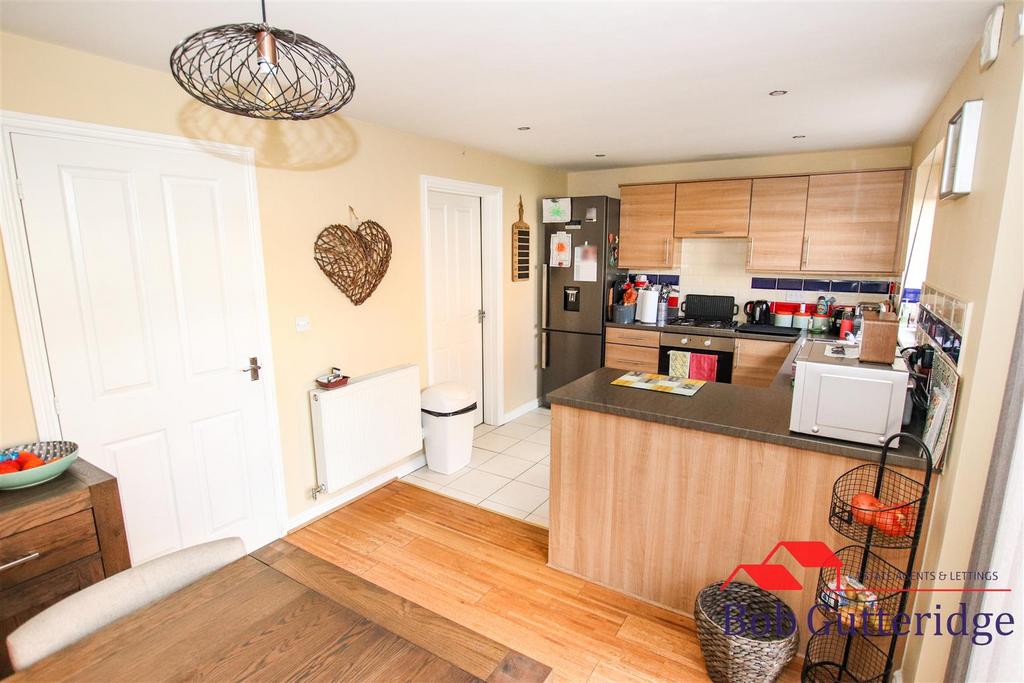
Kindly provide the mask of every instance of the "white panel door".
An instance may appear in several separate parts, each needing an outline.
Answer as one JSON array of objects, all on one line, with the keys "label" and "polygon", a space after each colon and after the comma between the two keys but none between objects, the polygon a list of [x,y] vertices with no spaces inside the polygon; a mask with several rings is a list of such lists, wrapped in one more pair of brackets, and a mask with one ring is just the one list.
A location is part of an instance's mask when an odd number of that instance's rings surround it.
[{"label": "white panel door", "polygon": [[483,421],[483,353],[481,279],[481,198],[431,191],[428,196],[429,219],[426,252],[432,276],[429,286],[430,350],[431,383],[458,382],[476,393],[478,407],[474,414],[474,425]]},{"label": "white panel door", "polygon": [[268,423],[270,417],[264,383],[243,372],[250,356],[259,356],[258,312],[265,303],[257,294],[249,188],[243,164],[197,151],[14,133],[12,140],[42,322],[63,438],[77,442],[82,456],[118,478],[131,556],[135,564],[188,545],[226,536],[241,536],[251,550],[279,536]]}]

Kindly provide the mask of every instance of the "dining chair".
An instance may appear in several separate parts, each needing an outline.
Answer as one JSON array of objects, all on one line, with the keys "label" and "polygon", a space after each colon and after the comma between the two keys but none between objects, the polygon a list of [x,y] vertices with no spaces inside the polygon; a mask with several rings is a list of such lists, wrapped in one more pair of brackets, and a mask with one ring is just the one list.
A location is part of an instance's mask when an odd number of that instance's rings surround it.
[{"label": "dining chair", "polygon": [[19,671],[97,631],[107,625],[194,582],[244,556],[246,552],[241,538],[233,537],[188,547],[123,571],[75,593],[37,614],[7,636],[7,647],[14,670]]}]

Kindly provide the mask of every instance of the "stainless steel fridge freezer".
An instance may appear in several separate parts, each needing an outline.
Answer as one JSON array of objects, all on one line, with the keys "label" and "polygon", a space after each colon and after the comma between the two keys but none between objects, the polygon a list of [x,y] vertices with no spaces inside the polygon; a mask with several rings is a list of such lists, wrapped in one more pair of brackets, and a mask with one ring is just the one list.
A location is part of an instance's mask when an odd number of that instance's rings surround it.
[{"label": "stainless steel fridge freezer", "polygon": [[[626,271],[617,268],[620,200],[609,197],[571,197],[571,220],[567,223],[543,223],[543,262],[541,266],[541,402],[547,406],[547,393],[600,367],[603,363],[604,333],[610,291],[617,279],[625,277]],[[552,234],[565,233],[571,241],[569,252],[571,256],[568,267],[551,267]],[[579,271],[579,247],[595,247],[597,255],[595,272]]]}]

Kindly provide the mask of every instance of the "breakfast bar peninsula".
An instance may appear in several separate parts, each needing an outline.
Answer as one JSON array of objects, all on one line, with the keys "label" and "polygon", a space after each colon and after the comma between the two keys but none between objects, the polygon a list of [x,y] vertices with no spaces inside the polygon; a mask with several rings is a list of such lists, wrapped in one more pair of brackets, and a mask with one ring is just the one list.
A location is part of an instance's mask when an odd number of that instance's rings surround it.
[{"label": "breakfast bar peninsula", "polygon": [[[553,567],[672,609],[691,614],[697,593],[708,584],[726,579],[739,564],[759,564],[783,541],[820,540],[834,550],[850,544],[828,525],[830,505],[834,480],[853,468],[880,460],[881,448],[793,433],[788,430],[792,392],[788,361],[768,388],[707,383],[692,397],[611,385],[624,371],[604,367],[549,394],[552,410],[549,564]],[[779,593],[804,623],[813,604],[818,568],[803,568],[783,551],[771,559],[786,566],[803,586],[802,592]],[[887,465],[911,478],[922,479],[925,462],[907,442],[889,453]],[[741,571],[736,580],[751,582]]]}]

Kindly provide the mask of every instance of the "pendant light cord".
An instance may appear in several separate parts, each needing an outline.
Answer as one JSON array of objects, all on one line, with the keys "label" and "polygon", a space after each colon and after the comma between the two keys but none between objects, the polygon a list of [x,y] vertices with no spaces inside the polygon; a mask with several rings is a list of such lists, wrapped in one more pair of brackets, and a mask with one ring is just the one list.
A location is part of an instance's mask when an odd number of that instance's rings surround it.
[{"label": "pendant light cord", "polygon": [[261,4],[262,20],[263,24],[267,24],[267,18],[266,11],[265,0],[261,0]]}]

